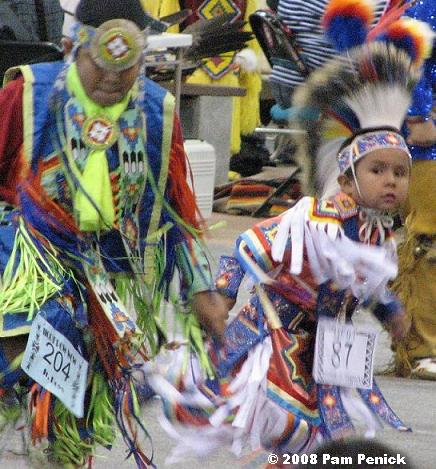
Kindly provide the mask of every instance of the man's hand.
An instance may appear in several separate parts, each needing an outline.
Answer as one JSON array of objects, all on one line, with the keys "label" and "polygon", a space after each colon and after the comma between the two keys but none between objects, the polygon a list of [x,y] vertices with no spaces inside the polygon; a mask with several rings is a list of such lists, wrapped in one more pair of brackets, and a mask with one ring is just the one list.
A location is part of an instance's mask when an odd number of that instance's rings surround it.
[{"label": "man's hand", "polygon": [[411,325],[411,321],[406,315],[404,311],[399,314],[397,314],[391,318],[387,326],[390,333],[394,341],[400,341],[405,339],[409,332]]},{"label": "man's hand", "polygon": [[415,123],[412,121],[406,122],[409,130],[409,135],[407,139],[407,143],[412,145],[425,146],[431,146],[436,144],[436,127],[432,119],[424,122],[419,122]]},{"label": "man's hand", "polygon": [[200,324],[207,332],[222,342],[225,327],[225,323],[228,318],[228,307],[222,295],[214,291],[205,291],[193,294],[192,307],[194,312]]},{"label": "man's hand", "polygon": [[235,306],[236,300],[232,298],[226,296],[219,293],[219,294],[224,302],[228,312]]}]

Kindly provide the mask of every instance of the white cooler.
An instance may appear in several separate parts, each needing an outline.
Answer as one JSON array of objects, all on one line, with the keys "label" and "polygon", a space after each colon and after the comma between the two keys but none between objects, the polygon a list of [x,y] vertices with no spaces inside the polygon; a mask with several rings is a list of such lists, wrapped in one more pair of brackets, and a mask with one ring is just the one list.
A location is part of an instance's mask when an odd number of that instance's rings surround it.
[{"label": "white cooler", "polygon": [[[187,139],[184,143],[186,153],[191,167],[196,201],[202,215],[206,219],[211,217],[212,213],[213,200],[216,165],[216,155],[214,147],[205,141],[193,139]],[[188,181],[190,182],[189,174]]]}]

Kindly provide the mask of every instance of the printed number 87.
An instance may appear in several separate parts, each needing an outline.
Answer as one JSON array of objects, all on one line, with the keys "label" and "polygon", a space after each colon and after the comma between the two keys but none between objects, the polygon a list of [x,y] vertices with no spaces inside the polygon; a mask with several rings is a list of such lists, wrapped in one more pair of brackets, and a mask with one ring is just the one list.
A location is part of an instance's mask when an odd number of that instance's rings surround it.
[{"label": "printed number 87", "polygon": [[[335,368],[339,368],[340,366],[341,360],[340,353],[342,345],[341,341],[336,341],[332,343],[333,349],[333,354],[331,359],[333,367]],[[351,350],[353,344],[351,342],[347,342],[343,345],[348,349],[346,357],[346,367],[348,367],[350,354]]]}]

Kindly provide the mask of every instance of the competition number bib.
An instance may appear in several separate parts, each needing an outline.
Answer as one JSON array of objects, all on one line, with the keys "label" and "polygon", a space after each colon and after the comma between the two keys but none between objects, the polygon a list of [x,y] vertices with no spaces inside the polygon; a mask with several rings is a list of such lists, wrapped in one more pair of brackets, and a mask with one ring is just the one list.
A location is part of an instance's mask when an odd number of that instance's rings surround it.
[{"label": "competition number bib", "polygon": [[87,378],[88,363],[80,354],[67,338],[53,328],[48,321],[38,315],[33,321],[21,366],[27,375],[62,401],[62,403],[77,417],[81,419],[84,415],[84,402]]},{"label": "competition number bib", "polygon": [[349,323],[341,323],[334,319],[328,318],[321,318],[318,323],[316,338],[313,377],[318,384],[334,385],[352,388],[372,389],[374,349],[378,333],[372,329],[364,327],[356,327]]}]

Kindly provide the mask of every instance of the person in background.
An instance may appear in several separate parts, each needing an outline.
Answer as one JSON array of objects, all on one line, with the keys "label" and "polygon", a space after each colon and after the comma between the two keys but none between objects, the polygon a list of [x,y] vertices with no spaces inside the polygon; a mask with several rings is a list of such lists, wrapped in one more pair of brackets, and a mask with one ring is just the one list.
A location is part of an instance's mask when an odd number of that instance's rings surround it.
[{"label": "person in background", "polygon": [[[302,60],[309,73],[323,65],[327,61],[338,54],[337,50],[325,35],[321,20],[330,0],[278,0],[277,16],[292,33]],[[296,66],[290,57],[288,61],[277,60],[273,67],[270,78],[271,88],[277,103],[284,109],[291,107],[292,93],[297,86],[304,82],[306,77]],[[374,23],[378,21],[389,5],[389,0],[377,0],[374,10]]]},{"label": "person in background", "polygon": [[[245,88],[246,96],[233,98],[232,129],[230,148],[231,155],[236,156],[241,150],[241,143],[246,137],[248,143],[255,138],[251,135],[260,122],[260,106],[259,99],[261,88],[261,77],[257,65],[257,54],[260,50],[260,46],[255,39],[252,39],[246,48],[239,52],[226,53],[203,61],[191,76],[187,78],[187,83],[193,83]],[[180,31],[199,20],[209,20],[224,14],[233,16],[232,21],[243,20],[247,22],[243,30],[249,30],[248,17],[259,8],[256,0],[240,0],[232,1],[226,0],[219,2],[217,7],[215,0],[177,0],[179,9],[191,9],[192,13],[181,26]],[[151,14],[155,13],[161,16],[172,13],[176,10],[174,0],[167,1],[163,0],[157,2],[150,0],[142,0],[145,10]],[[262,150],[264,145],[259,141]],[[229,166],[232,166],[232,158]]]},{"label": "person in background", "polygon": [[[141,3],[144,9],[148,14],[157,19],[174,14],[180,11],[180,4],[179,0],[141,0]],[[174,33],[179,32],[178,24],[168,27],[167,32]]]},{"label": "person in background", "polygon": [[0,38],[7,39],[36,42],[40,41],[51,42],[60,45],[62,35],[63,13],[59,0],[3,0],[0,4]]},{"label": "person in background", "polygon": [[[413,101],[408,114],[406,134],[413,160],[411,185],[408,199],[405,240],[399,249],[400,273],[393,287],[405,306],[408,315],[413,323],[409,334],[404,341],[394,344],[396,370],[399,375],[425,379],[436,380],[436,222],[434,181],[436,180],[436,136],[435,113],[436,85],[436,42],[433,42],[433,53],[423,64],[423,74],[413,94]],[[407,17],[423,21],[431,28],[432,32],[436,35],[436,3],[431,0],[420,0],[406,12]]]}]

